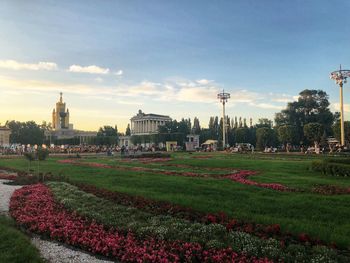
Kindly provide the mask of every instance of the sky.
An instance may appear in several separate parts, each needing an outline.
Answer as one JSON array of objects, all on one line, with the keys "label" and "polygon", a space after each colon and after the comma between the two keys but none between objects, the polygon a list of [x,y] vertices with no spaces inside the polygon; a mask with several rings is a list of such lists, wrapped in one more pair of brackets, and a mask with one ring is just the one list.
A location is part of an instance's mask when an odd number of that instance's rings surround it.
[{"label": "sky", "polygon": [[[198,117],[202,127],[207,127],[210,116],[222,116],[222,106],[217,99],[217,94],[224,89],[231,97],[226,105],[226,114],[231,117],[253,118],[254,123],[260,118],[273,119],[275,113],[285,108],[287,103],[296,99],[299,92],[305,89],[322,89],[328,93],[332,112],[339,109],[339,89],[329,77],[331,71],[337,70],[341,63],[343,68],[350,68],[350,1],[296,0],[268,0],[202,1],[188,0],[166,1],[162,0],[51,1],[1,0],[0,5],[0,123],[4,124],[7,120],[51,122],[51,114],[61,91],[70,113],[70,121],[76,129],[93,131],[104,125],[117,125],[120,132],[124,132],[127,125],[140,108],[145,113],[165,114],[175,119]],[[350,120],[350,84],[344,86],[345,119]]]}]

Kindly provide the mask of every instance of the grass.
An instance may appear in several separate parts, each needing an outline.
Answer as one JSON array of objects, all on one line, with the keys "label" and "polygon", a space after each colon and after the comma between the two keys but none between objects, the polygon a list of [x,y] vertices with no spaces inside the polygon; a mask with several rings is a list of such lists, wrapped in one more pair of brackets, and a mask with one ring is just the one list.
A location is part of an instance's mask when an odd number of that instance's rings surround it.
[{"label": "grass", "polygon": [[[243,220],[266,224],[280,224],[283,231],[287,231],[297,234],[304,232],[315,238],[319,238],[327,242],[334,242],[344,248],[350,249],[350,224],[348,218],[350,218],[350,195],[327,196],[310,193],[281,192],[244,185],[228,180],[220,180],[209,178],[196,178],[155,174],[148,172],[126,171],[59,164],[56,158],[51,158],[41,164],[40,170],[68,176],[73,181],[86,183],[110,190],[122,192],[134,195],[138,195],[157,200],[163,200],[189,207],[206,212],[224,211],[231,216]],[[184,169],[190,171],[196,171],[200,168],[213,167],[234,169],[234,168],[254,170],[259,171],[259,175],[250,177],[255,181],[267,183],[279,183],[294,188],[308,190],[317,184],[335,185],[345,187],[350,187],[350,182],[349,178],[328,177],[309,170],[310,163],[319,157],[276,155],[262,155],[216,154],[210,153],[210,159],[196,159],[192,157],[204,154],[174,154],[174,159],[168,163],[189,165],[195,168]],[[86,161],[122,165],[139,166],[172,170],[176,170],[175,167],[165,166],[161,163],[151,164],[125,163],[115,158],[90,158]],[[0,159],[0,165],[25,170],[27,169],[27,161],[23,159]]]},{"label": "grass", "polygon": [[14,222],[10,219],[4,216],[0,216],[0,262],[9,263],[7,262],[16,263],[16,262],[20,263],[24,262],[29,263],[39,262],[44,262],[40,257],[39,253],[35,247],[31,244],[29,238],[21,232],[15,228]]}]

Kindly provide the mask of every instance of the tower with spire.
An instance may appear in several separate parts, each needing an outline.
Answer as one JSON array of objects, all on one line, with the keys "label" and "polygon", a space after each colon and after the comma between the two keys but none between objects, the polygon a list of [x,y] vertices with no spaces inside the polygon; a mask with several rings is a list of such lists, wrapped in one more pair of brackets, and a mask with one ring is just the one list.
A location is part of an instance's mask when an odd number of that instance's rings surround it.
[{"label": "tower with spire", "polygon": [[52,126],[54,130],[68,129],[72,128],[69,123],[69,109],[66,110],[66,103],[63,102],[63,94],[64,93],[60,92],[60,100],[56,103],[56,107],[57,108],[53,109],[52,116]]}]

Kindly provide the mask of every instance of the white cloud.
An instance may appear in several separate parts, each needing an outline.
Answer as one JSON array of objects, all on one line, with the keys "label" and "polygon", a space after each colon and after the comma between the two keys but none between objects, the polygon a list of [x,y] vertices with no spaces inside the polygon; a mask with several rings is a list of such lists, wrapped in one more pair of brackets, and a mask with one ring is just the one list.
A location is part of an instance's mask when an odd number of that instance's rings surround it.
[{"label": "white cloud", "polygon": [[112,87],[96,87],[91,85],[79,84],[71,84],[56,82],[37,80],[23,80],[1,76],[0,74],[0,86],[1,90],[5,90],[18,91],[29,93],[39,92],[60,92],[60,91],[72,94],[95,95],[98,93],[100,95],[110,96],[116,94],[116,88]]},{"label": "white cloud", "polygon": [[202,85],[206,85],[212,82],[213,82],[213,80],[201,79],[196,81],[197,83]]},{"label": "white cloud", "polygon": [[118,76],[122,76],[123,74],[123,70],[117,70],[119,71],[115,72],[115,75]]},{"label": "white cloud", "polygon": [[34,71],[42,70],[55,70],[58,68],[56,63],[52,62],[39,62],[35,64],[31,63],[24,63],[18,62],[14,60],[0,60],[0,68],[4,68],[14,70],[36,70]]},{"label": "white cloud", "polygon": [[250,103],[251,106],[253,106],[264,109],[282,110],[283,108],[283,106],[271,104],[269,103]]},{"label": "white cloud", "polygon": [[[203,107],[208,107],[211,105],[220,105],[216,95],[223,89],[214,80],[206,84],[200,84],[196,81],[186,80],[168,80],[161,82],[143,81],[135,85],[121,84],[114,86],[103,85],[95,83],[83,84],[74,84],[54,82],[38,80],[23,80],[5,77],[0,75],[0,87],[3,91],[20,92],[24,94],[30,94],[46,92],[61,92],[72,94],[77,94],[101,100],[114,101],[119,104],[130,105],[137,105],[142,104],[147,105],[151,104],[164,103],[170,107],[174,103],[191,103],[188,105],[206,105]],[[238,89],[226,89],[231,94],[231,98],[227,104],[228,109],[232,109],[236,110],[254,108],[278,111],[286,107],[285,99],[293,97],[287,94],[269,93],[262,93],[250,91],[247,89],[240,88]],[[94,79],[99,82],[99,79]]]},{"label": "white cloud", "polygon": [[[336,112],[340,112],[340,103],[336,102],[337,103],[331,103],[331,110],[335,111]],[[345,104],[343,104],[344,112],[349,113],[350,113],[350,104],[343,103]]]},{"label": "white cloud", "polygon": [[98,74],[107,74],[110,72],[109,68],[105,68],[99,67],[95,65],[85,66],[75,65],[71,65],[68,71],[71,72],[81,73]]}]

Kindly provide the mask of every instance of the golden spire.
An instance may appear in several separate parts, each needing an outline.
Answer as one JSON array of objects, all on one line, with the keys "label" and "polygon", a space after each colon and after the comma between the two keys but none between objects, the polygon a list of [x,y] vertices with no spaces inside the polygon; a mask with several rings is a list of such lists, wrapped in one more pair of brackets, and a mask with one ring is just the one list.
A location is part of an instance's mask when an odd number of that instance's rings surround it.
[{"label": "golden spire", "polygon": [[60,103],[64,102],[63,101],[62,97],[63,93],[61,91],[60,94]]}]

